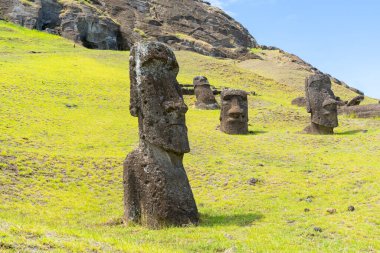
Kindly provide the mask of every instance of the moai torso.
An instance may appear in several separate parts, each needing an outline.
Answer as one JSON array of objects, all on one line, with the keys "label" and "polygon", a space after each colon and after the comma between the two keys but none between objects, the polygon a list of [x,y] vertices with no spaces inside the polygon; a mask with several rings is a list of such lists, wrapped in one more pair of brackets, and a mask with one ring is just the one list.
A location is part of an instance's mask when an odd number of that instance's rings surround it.
[{"label": "moai torso", "polygon": [[198,76],[194,78],[193,82],[195,95],[197,100],[195,104],[197,109],[208,109],[212,110],[220,108],[210,87],[210,85],[207,78],[203,76]]},{"label": "moai torso", "polygon": [[333,129],[338,126],[337,109],[337,102],[334,94],[331,88],[331,82],[329,76],[321,74],[317,74],[311,76],[306,79],[305,83],[306,103],[308,112],[311,113],[311,125],[306,128],[305,132],[313,134],[333,134]]},{"label": "moai torso", "polygon": [[138,117],[140,143],[139,147],[128,155],[124,163],[124,194],[125,218],[126,222],[135,222],[153,228],[159,228],[167,226],[179,226],[198,223],[198,212],[190,185],[182,163],[184,153],[190,152],[185,121],[185,114],[188,108],[184,103],[176,77],[179,69],[174,53],[164,44],[156,42],[138,43],[132,48],[130,59],[131,97],[130,111],[133,116]]},{"label": "moai torso", "polygon": [[221,123],[220,126],[220,130],[228,134],[248,134],[248,104],[247,97],[248,93],[242,90],[227,89],[222,91],[221,96],[221,105],[222,103],[220,119]]}]

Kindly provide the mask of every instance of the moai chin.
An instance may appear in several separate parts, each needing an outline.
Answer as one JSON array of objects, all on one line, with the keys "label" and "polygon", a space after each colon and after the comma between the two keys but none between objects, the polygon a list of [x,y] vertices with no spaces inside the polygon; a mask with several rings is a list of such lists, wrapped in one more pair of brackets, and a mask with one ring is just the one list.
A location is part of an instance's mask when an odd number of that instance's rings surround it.
[{"label": "moai chin", "polygon": [[307,108],[307,112],[311,114],[311,125],[305,128],[305,133],[316,134],[334,134],[333,129],[338,126],[337,109],[337,103],[336,98],[331,88],[331,81],[329,76],[321,74],[317,74],[307,77],[305,83],[306,102]]},{"label": "moai chin", "polygon": [[201,109],[207,110],[207,109],[211,110],[220,109],[219,105],[216,100],[212,90],[211,90],[209,82],[207,78],[203,76],[198,76],[193,79],[194,90],[196,97],[197,100],[195,104],[196,108]]},{"label": "moai chin", "polygon": [[198,223],[199,217],[196,205],[188,179],[182,163],[184,154],[190,151],[185,120],[185,114],[188,109],[183,100],[180,88],[176,79],[179,69],[174,53],[164,44],[156,42],[137,43],[131,50],[130,57],[130,112],[133,116],[138,117],[140,143],[138,148],[131,152],[124,162],[124,173],[123,177],[124,191],[124,204],[125,210],[124,219],[127,223],[132,222],[156,229],[168,226],[179,226]]},{"label": "moai chin", "polygon": [[226,89],[221,92],[221,102],[222,106],[221,109],[220,122],[221,122],[220,126],[220,130],[228,134],[248,134],[248,104],[247,97],[248,93],[242,90]]}]

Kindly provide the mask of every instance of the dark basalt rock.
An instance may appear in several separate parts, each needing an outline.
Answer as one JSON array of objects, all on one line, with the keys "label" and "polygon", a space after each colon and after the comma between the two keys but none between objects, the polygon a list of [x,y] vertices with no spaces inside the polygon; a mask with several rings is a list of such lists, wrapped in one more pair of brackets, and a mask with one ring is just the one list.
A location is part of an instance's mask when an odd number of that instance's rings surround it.
[{"label": "dark basalt rock", "polygon": [[307,112],[311,114],[311,125],[307,127],[304,131],[311,134],[333,134],[333,129],[338,126],[337,109],[337,102],[334,94],[331,88],[331,82],[329,76],[322,74],[316,74],[306,78],[305,85],[306,100]]},{"label": "dark basalt rock", "polygon": [[138,117],[140,143],[139,147],[128,155],[124,163],[124,199],[125,213],[124,218],[126,222],[135,222],[153,228],[160,228],[166,226],[180,226],[190,224],[197,224],[199,220],[198,212],[190,185],[182,162],[184,154],[190,151],[185,120],[185,114],[188,109],[183,100],[178,83],[176,79],[179,69],[174,53],[164,44],[156,42],[138,43],[132,48],[130,56],[130,76],[131,82],[130,111],[133,116]]},{"label": "dark basalt rock", "polygon": [[369,104],[371,105],[366,105],[348,106],[340,107],[338,111],[339,115],[340,114],[352,115],[359,118],[365,118],[380,117],[380,104]]},{"label": "dark basalt rock", "polygon": [[360,104],[364,99],[365,97],[362,95],[358,95],[360,96],[357,96],[347,103],[347,106],[355,106],[360,105]]},{"label": "dark basalt rock", "polygon": [[221,101],[222,105],[220,119],[221,123],[220,126],[220,130],[228,134],[248,134],[248,104],[247,97],[248,93],[242,90],[226,89],[221,92]]},{"label": "dark basalt rock", "polygon": [[216,100],[213,92],[211,89],[210,85],[207,78],[203,76],[198,76],[193,79],[194,90],[195,94],[197,100],[195,104],[196,108],[201,109],[205,109],[205,110],[209,109],[211,110],[220,109],[219,105]]}]

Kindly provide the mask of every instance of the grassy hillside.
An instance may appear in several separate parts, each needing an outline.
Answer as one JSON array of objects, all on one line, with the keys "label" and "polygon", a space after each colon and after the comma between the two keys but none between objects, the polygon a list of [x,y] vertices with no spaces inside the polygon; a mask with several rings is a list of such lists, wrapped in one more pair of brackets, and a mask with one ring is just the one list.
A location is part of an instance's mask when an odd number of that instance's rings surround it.
[{"label": "grassy hillside", "polygon": [[[310,136],[297,133],[308,124],[309,116],[304,109],[289,105],[290,101],[301,94],[299,87],[279,83],[261,76],[231,60],[219,60],[188,52],[176,52],[181,69],[178,79],[183,83],[191,83],[194,75],[206,75],[216,87],[229,86],[256,92],[258,96],[249,96],[249,117],[251,134],[247,136],[228,136],[215,129],[219,123],[219,112],[193,109],[194,97],[185,97],[190,109],[187,115],[191,153],[185,155],[184,162],[202,219],[199,227],[171,228],[156,231],[137,226],[127,227],[120,223],[123,211],[122,196],[122,163],[126,155],[138,145],[137,119],[129,115],[129,101],[128,52],[90,51],[58,37],[17,27],[0,21],[0,237],[0,252],[292,252],[380,252],[380,120],[339,117],[340,123],[335,136]],[[349,98],[355,96],[351,91],[335,86],[336,95]],[[256,185],[247,184],[250,178],[260,179]],[[326,208],[334,208],[338,211],[334,215],[326,212]],[[349,205],[356,207],[354,212],[346,211]],[[314,227],[322,228],[322,232],[315,232]]]}]

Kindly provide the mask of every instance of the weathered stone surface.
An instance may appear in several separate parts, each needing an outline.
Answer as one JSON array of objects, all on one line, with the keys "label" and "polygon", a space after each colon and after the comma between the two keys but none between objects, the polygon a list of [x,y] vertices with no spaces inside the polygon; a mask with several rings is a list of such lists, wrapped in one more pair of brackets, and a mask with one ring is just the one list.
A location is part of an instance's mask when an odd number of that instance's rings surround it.
[{"label": "weathered stone surface", "polygon": [[248,134],[248,104],[247,97],[248,93],[242,90],[226,89],[221,92],[221,109],[220,122],[221,120],[220,130],[228,134]]},{"label": "weathered stone surface", "polygon": [[142,0],[99,0],[87,2],[50,0],[36,0],[27,4],[21,0],[0,1],[0,12],[1,16],[18,24],[31,28],[50,31],[70,39],[82,41],[84,45],[91,48],[108,49],[128,49],[135,43],[147,38],[169,44],[174,48],[194,51],[202,54],[219,57],[239,58],[244,57],[256,57],[246,49],[257,46],[255,39],[249,34],[248,30],[220,9],[199,0],[162,0],[158,1]]},{"label": "weathered stone surface", "polygon": [[380,104],[373,104],[369,105],[365,105],[349,106],[340,107],[338,111],[339,115],[340,114],[352,115],[359,118],[365,118],[380,117]]},{"label": "weathered stone surface", "polygon": [[364,99],[365,97],[362,95],[358,95],[360,96],[357,96],[351,100],[347,103],[347,106],[355,106],[360,105],[360,104]]},{"label": "weathered stone surface", "polygon": [[308,77],[305,82],[305,88],[306,100],[307,112],[311,114],[311,125],[307,127],[304,131],[308,133],[315,134],[333,134],[333,129],[338,126],[337,109],[337,102],[334,94],[331,88],[331,82],[329,76],[322,74],[316,74]]},{"label": "weathered stone surface", "polygon": [[73,40],[78,43],[80,43],[89,48],[98,49],[118,49],[120,41],[120,29],[119,25],[106,15],[102,13],[94,6],[87,4],[83,4],[76,2],[69,2],[54,0],[36,0],[27,4],[19,0],[11,0],[9,1],[0,1],[0,13],[7,19],[13,22],[31,29],[36,29],[46,31],[50,33],[61,35],[66,38]]},{"label": "weathered stone surface", "polygon": [[187,108],[183,100],[178,83],[176,79],[179,69],[174,53],[164,44],[156,42],[149,43],[139,43],[131,49],[130,64],[131,94],[130,111],[132,115],[138,117],[140,144],[138,148],[128,155],[124,163],[124,192],[125,218],[126,222],[136,222],[152,228],[159,228],[172,225],[179,226],[187,224],[197,224],[199,219],[197,209],[191,188],[182,163],[184,153],[190,152],[185,121],[185,115]]},{"label": "weathered stone surface", "polygon": [[207,78],[203,76],[198,76],[193,79],[194,90],[195,94],[197,100],[195,104],[196,108],[201,109],[208,109],[212,110],[219,109],[219,105],[216,100],[213,92],[211,89],[209,82]]},{"label": "weathered stone surface", "polygon": [[147,0],[103,0],[101,1],[112,17],[116,19],[121,25],[123,29],[123,37],[127,39],[127,44],[132,44],[144,37],[153,38],[170,45],[175,48],[190,50],[203,54],[220,57],[236,57],[236,51],[240,51],[257,45],[255,40],[244,27],[220,9],[198,0],[182,0],[184,1],[170,0],[151,1]]}]

